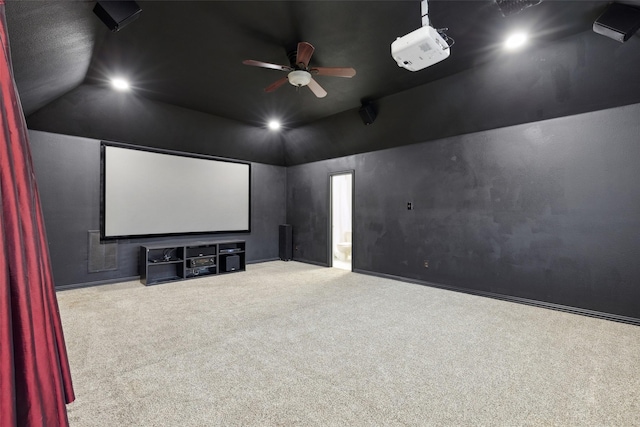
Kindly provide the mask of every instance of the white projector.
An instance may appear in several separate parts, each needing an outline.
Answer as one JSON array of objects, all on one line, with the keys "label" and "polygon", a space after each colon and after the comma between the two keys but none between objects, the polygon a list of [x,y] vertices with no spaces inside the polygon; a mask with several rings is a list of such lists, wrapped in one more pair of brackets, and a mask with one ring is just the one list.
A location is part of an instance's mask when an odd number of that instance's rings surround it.
[{"label": "white projector", "polygon": [[411,71],[417,71],[423,69],[441,61],[449,57],[450,53],[449,45],[437,31],[433,27],[426,25],[402,37],[397,38],[391,45],[391,51],[393,59],[397,62],[398,66],[405,68]]}]

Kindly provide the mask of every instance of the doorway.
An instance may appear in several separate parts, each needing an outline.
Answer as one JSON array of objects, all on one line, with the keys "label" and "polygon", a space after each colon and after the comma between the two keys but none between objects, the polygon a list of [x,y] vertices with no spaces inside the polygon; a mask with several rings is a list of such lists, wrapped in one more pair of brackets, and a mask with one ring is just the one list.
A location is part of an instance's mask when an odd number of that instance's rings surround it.
[{"label": "doorway", "polygon": [[331,267],[352,271],[353,248],[352,244],[353,216],[353,172],[341,172],[330,175],[331,213],[331,238],[330,242],[331,254]]}]

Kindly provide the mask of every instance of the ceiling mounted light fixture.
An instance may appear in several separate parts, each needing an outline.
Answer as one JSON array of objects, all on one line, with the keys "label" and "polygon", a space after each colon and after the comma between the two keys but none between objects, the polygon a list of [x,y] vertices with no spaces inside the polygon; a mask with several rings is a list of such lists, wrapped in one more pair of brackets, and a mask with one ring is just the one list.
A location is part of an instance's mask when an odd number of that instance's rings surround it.
[{"label": "ceiling mounted light fixture", "polygon": [[268,126],[270,130],[276,130],[280,129],[281,126],[279,121],[275,120],[272,120],[268,122]]},{"label": "ceiling mounted light fixture", "polygon": [[309,72],[302,70],[291,71],[288,75],[288,79],[290,84],[297,87],[307,86],[311,80],[311,75]]},{"label": "ceiling mounted light fixture", "polygon": [[507,38],[504,44],[505,48],[509,50],[513,50],[517,49],[521,47],[526,43],[528,38],[526,34],[522,32],[518,32],[511,35]]},{"label": "ceiling mounted light fixture", "polygon": [[296,51],[289,54],[291,65],[288,66],[253,60],[244,60],[242,64],[259,67],[278,70],[288,72],[287,76],[281,78],[265,88],[265,92],[273,92],[287,82],[298,88],[304,86],[308,87],[315,96],[319,98],[323,98],[328,94],[311,75],[319,75],[350,78],[356,75],[356,70],[350,67],[310,67],[309,62],[315,49],[309,42],[299,42]]},{"label": "ceiling mounted light fixture", "polygon": [[117,90],[122,91],[126,91],[130,89],[130,85],[127,80],[126,80],[122,78],[113,78],[111,81],[112,86]]}]

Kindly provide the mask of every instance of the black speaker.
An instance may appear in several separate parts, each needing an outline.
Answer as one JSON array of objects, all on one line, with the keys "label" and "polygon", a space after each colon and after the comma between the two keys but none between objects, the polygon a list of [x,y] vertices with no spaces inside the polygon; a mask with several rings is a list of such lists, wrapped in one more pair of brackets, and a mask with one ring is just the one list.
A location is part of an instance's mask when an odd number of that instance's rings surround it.
[{"label": "black speaker", "polygon": [[217,245],[202,245],[204,246],[190,247],[186,247],[186,257],[190,258],[192,257],[213,256],[217,254]]},{"label": "black speaker", "polygon": [[139,17],[142,11],[138,4],[134,1],[128,0],[130,1],[105,1],[97,2],[93,10],[94,12],[111,31],[116,32],[118,31]]},{"label": "black speaker", "polygon": [[293,226],[286,224],[279,226],[279,258],[284,261],[292,260],[293,252],[292,227]]},{"label": "black speaker", "polygon": [[597,33],[608,37],[620,42],[625,42],[640,29],[640,9],[627,5],[616,3],[612,3],[596,20],[593,25],[593,31]]},{"label": "black speaker", "polygon": [[226,256],[224,259],[224,271],[229,272],[238,270],[240,267],[240,257],[237,255],[232,255],[230,256]]},{"label": "black speaker", "polygon": [[369,125],[373,123],[376,118],[377,115],[375,110],[372,104],[363,104],[359,111],[362,120],[365,125]]}]

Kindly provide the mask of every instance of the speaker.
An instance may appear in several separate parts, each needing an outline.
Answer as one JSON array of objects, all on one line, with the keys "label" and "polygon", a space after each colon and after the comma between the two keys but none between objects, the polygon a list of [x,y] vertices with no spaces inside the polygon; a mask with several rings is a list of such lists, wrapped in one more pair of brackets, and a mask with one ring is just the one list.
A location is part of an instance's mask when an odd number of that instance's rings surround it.
[{"label": "speaker", "polygon": [[279,258],[284,261],[292,260],[293,252],[292,230],[292,226],[287,224],[279,225]]},{"label": "speaker", "polygon": [[362,120],[365,125],[369,125],[373,123],[376,118],[377,115],[375,110],[372,104],[363,104],[359,111],[360,116]]},{"label": "speaker", "polygon": [[240,267],[240,257],[237,255],[232,255],[230,256],[226,256],[224,259],[224,271],[229,272],[238,270]]},{"label": "speaker", "polygon": [[217,254],[217,249],[216,245],[203,245],[205,246],[189,247],[186,248],[186,257],[191,258],[191,257],[214,256]]},{"label": "speaker", "polygon": [[142,11],[138,4],[134,1],[128,0],[130,1],[105,1],[97,2],[93,10],[94,12],[112,32],[117,32],[125,26],[139,17]]},{"label": "speaker", "polygon": [[596,20],[593,25],[593,31],[597,33],[613,39],[620,42],[625,42],[640,29],[640,9],[627,5],[616,3],[612,3]]},{"label": "speaker", "polygon": [[543,0],[495,0],[495,2],[498,6],[504,18],[514,14],[518,13],[527,8],[539,4]]}]

